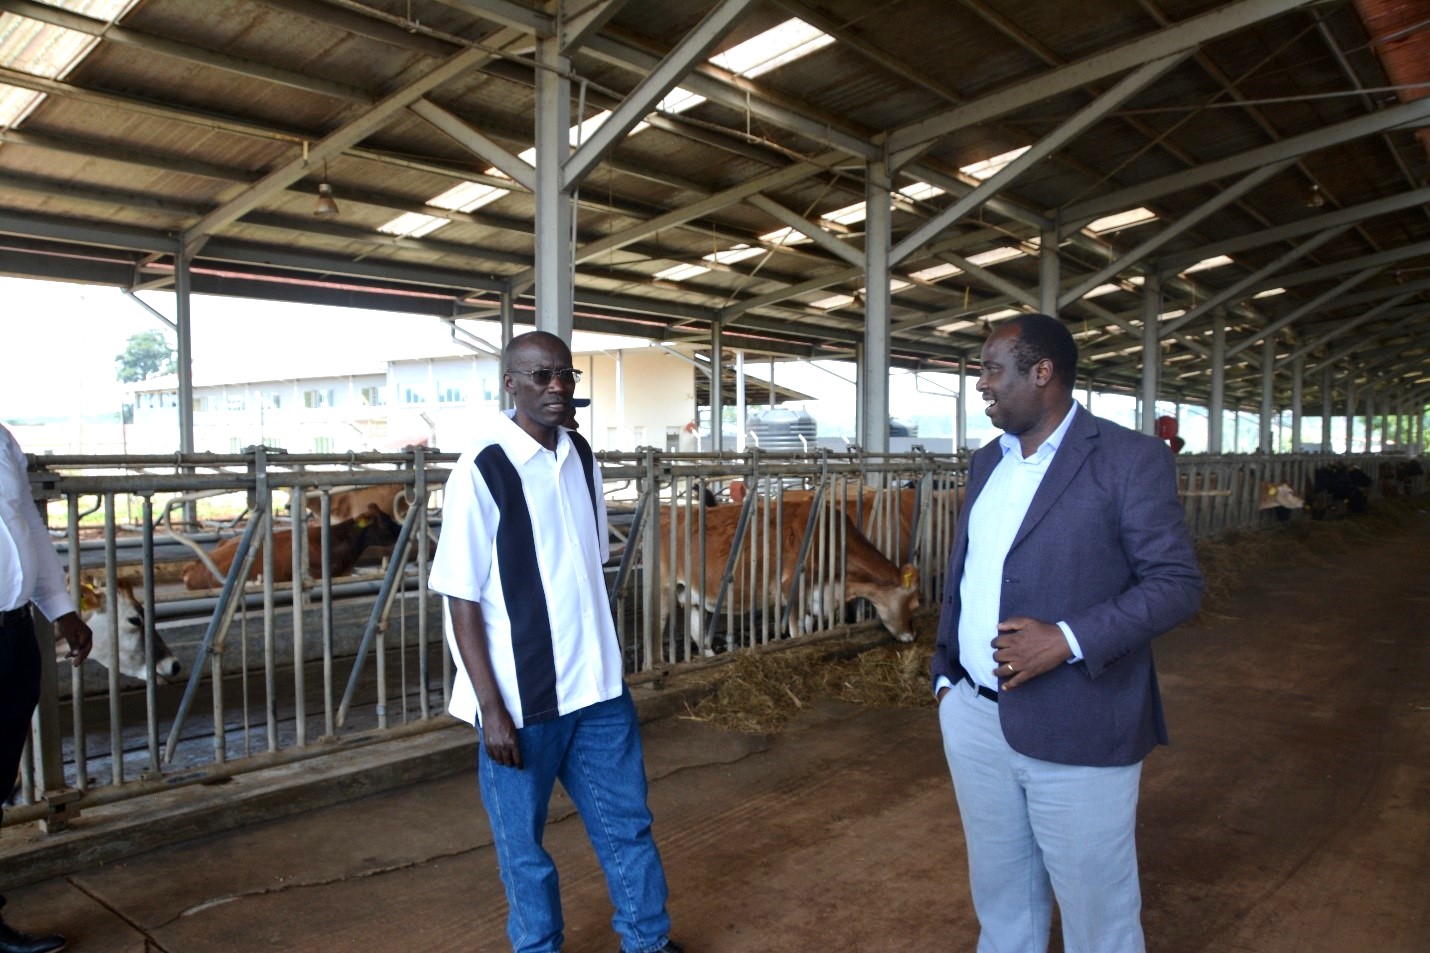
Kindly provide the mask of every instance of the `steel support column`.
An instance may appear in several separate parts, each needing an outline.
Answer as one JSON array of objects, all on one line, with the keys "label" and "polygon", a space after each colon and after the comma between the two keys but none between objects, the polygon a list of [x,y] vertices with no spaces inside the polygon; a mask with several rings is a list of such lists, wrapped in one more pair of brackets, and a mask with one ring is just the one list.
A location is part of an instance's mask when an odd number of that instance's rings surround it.
[{"label": "steel support column", "polygon": [[1160,370],[1159,316],[1162,295],[1159,278],[1155,274],[1148,276],[1143,288],[1142,331],[1142,365],[1140,430],[1147,434],[1155,433],[1155,410]]},{"label": "steel support column", "polygon": [[1060,257],[1058,239],[1058,231],[1056,227],[1042,230],[1039,258],[1040,281],[1039,294],[1040,305],[1039,310],[1043,313],[1053,317],[1059,317],[1058,301],[1060,288]]},{"label": "steel support column", "polygon": [[191,261],[188,248],[185,244],[175,258],[175,281],[177,350],[179,449],[184,454],[194,453],[195,448],[193,397],[192,331],[191,316]]},{"label": "steel support column", "polygon": [[1211,359],[1211,377],[1208,407],[1208,453],[1218,454],[1223,452],[1223,424],[1225,388],[1225,366],[1224,359],[1226,343],[1226,318],[1224,309],[1219,309],[1214,317]]},{"label": "steel support column", "polygon": [[1302,444],[1301,435],[1303,409],[1305,362],[1304,357],[1293,362],[1293,368],[1291,418],[1291,440],[1290,453],[1300,453]]},{"label": "steel support column", "polygon": [[570,116],[569,60],[561,54],[559,37],[553,36],[537,39],[536,102],[535,130],[536,156],[534,291],[537,329],[551,333],[570,343],[573,324],[574,280],[572,257],[573,219],[570,196],[562,187],[563,165],[570,151]]},{"label": "steel support column", "polygon": [[1345,414],[1346,420],[1345,453],[1349,454],[1354,453],[1354,443],[1356,396],[1355,372],[1353,368],[1347,371]]},{"label": "steel support column", "polygon": [[[501,333],[501,349],[502,355],[498,369],[500,380],[505,368],[505,356],[514,335],[515,307],[515,298],[514,289],[508,284],[500,293],[499,306]],[[513,406],[511,396],[504,386],[499,386],[499,405],[502,410],[508,410]]]},{"label": "steel support column", "polygon": [[967,447],[968,401],[968,388],[967,384],[968,366],[967,354],[959,357],[959,382],[955,429],[955,452],[963,451]]},{"label": "steel support column", "polygon": [[868,163],[866,180],[865,295],[865,340],[859,371],[858,397],[861,409],[860,417],[863,428],[859,434],[859,442],[868,452],[887,453],[889,446],[889,369],[891,352],[890,314],[891,185],[887,167],[882,160]]},{"label": "steel support column", "polygon": [[1333,381],[1332,369],[1330,365],[1322,367],[1322,426],[1320,446],[1321,452],[1329,454],[1332,450]]},{"label": "steel support column", "polygon": [[1365,449],[1367,453],[1375,452],[1376,423],[1375,416],[1375,387],[1368,383],[1365,394]]},{"label": "steel support column", "polygon": [[718,453],[724,449],[722,420],[723,394],[722,366],[723,362],[723,321],[711,321],[710,333],[711,339],[710,384],[709,382],[711,440],[710,449]]},{"label": "steel support column", "polygon": [[1262,341],[1263,357],[1262,362],[1260,416],[1259,425],[1259,452],[1274,453],[1275,449],[1272,423],[1275,352],[1276,345],[1274,336],[1268,336]]}]

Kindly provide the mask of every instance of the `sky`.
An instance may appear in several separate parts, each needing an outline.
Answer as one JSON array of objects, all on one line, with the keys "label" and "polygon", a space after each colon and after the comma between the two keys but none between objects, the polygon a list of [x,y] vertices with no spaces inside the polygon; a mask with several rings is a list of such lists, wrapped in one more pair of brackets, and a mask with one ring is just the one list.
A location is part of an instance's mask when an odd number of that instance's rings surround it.
[{"label": "sky", "polygon": [[[116,359],[132,334],[159,329],[173,347],[176,333],[116,288],[0,277],[0,347],[7,369],[0,377],[0,420],[116,413],[124,401],[124,386],[115,380]],[[381,371],[383,360],[434,354],[468,353],[451,345],[449,330],[440,321],[428,316],[196,295],[192,307],[195,373],[200,379],[218,374],[231,379],[271,379],[324,373],[328,369]],[[140,292],[137,296],[171,320],[175,313],[174,294],[166,292]]]}]

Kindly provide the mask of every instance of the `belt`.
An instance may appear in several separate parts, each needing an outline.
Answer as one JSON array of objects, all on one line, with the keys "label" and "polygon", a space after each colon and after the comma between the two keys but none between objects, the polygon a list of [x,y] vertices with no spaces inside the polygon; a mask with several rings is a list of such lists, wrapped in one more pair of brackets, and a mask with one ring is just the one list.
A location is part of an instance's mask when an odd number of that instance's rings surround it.
[{"label": "belt", "polygon": [[28,603],[26,605],[13,609],[0,611],[0,627],[7,628],[11,626],[20,624],[21,622],[30,617],[30,607]]},{"label": "belt", "polygon": [[964,680],[976,689],[978,695],[996,704],[999,700],[998,693],[982,685],[976,683],[972,681],[971,677],[965,674]]}]

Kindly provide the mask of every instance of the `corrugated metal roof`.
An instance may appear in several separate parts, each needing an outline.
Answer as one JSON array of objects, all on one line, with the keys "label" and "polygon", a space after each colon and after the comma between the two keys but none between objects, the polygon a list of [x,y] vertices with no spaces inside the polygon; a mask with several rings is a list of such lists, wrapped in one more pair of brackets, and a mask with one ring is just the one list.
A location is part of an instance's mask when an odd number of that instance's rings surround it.
[{"label": "corrugated metal roof", "polygon": [[[824,170],[750,191],[809,221],[865,199],[866,164],[918,122],[964,108],[986,114],[934,136],[894,184],[931,181],[946,192],[894,208],[894,244],[978,184],[960,168],[1020,146],[1037,145],[1154,55],[1171,30],[1210,20],[1234,22],[1187,48],[1192,54],[893,267],[895,277],[1039,235],[1043,225],[1112,195],[1154,208],[1159,220],[1106,236],[1063,235],[1061,281],[1073,285],[1190,216],[1262,165],[1292,156],[1293,164],[1119,271],[1123,279],[1164,271],[1165,309],[1191,308],[1332,225],[1337,211],[1378,202],[1391,207],[1351,216],[1346,232],[1239,294],[1226,320],[1255,333],[1369,266],[1382,271],[1279,331],[1283,352],[1322,336],[1409,287],[1405,301],[1307,354],[1312,363],[1362,338],[1368,341],[1361,373],[1422,393],[1430,379],[1422,347],[1430,266],[1426,154],[1413,132],[1430,121],[1394,94],[1353,7],[1286,0],[1082,0],[1077,5],[1020,0],[785,1],[755,3],[711,50],[720,53],[797,14],[834,37],[834,44],[752,79],[705,65],[680,80],[707,97],[699,106],[658,116],[603,157],[578,190],[577,245],[603,248],[576,266],[578,324],[684,336],[723,319],[732,333],[755,331],[771,352],[844,353],[863,338],[863,299],[826,311],[813,304],[864,287],[861,270],[812,241],[778,249],[762,239],[786,224],[748,196],[682,215],[679,210],[834,150],[845,156]],[[46,2],[0,0],[3,14],[81,27],[102,36],[91,52],[60,80],[34,79],[30,62],[4,63],[0,83],[46,93],[42,102],[0,138],[0,271],[112,281],[123,263],[137,284],[172,274],[174,238],[421,76],[470,45],[546,20],[540,5],[504,0],[143,0],[113,27],[76,21]],[[462,181],[490,182],[490,163],[409,109],[399,109],[359,140],[212,232],[196,259],[196,289],[374,304],[390,289],[420,288],[432,295],[400,304],[450,315],[470,291],[489,292],[532,266],[534,198],[520,186],[467,215],[425,205]],[[977,353],[983,316],[1037,299],[1038,259],[1027,255],[989,267],[997,281],[961,273],[896,290],[891,299],[894,359],[911,364]],[[570,58],[573,121],[615,107],[717,4],[630,0]],[[424,99],[516,155],[534,142],[535,72],[530,34],[489,63],[435,86]],[[1144,307],[1135,293],[1119,291],[1067,305],[1105,386],[1131,386],[1141,374],[1137,355],[1122,355]],[[1195,355],[1176,386],[1193,396],[1207,387],[1209,313],[1166,344],[1168,354]],[[410,211],[450,220],[421,239],[386,236],[378,228]],[[1232,393],[1258,392],[1257,347],[1228,371]],[[1180,279],[1176,270],[1226,245],[1235,263]],[[331,182],[341,215],[325,220],[312,216],[318,182]],[[743,243],[763,253],[720,265],[705,257]],[[863,221],[829,232],[848,248],[863,248]],[[1405,117],[1400,129],[1355,131],[1393,108]],[[656,277],[679,264],[709,269],[678,282]],[[1031,91],[1010,108],[985,108],[1020,87]],[[1291,290],[1273,299],[1249,297],[1276,282]],[[1116,69],[1090,70],[1095,57],[1116,57]],[[1278,143],[1310,137],[1294,157]]]}]

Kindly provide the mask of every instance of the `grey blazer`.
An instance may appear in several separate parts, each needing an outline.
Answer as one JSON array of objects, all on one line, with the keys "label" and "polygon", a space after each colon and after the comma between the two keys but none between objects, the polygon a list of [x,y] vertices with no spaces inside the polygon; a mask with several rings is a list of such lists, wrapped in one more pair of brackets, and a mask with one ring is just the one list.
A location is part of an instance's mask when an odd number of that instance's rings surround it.
[{"label": "grey blazer", "polygon": [[[1080,407],[1035,496],[1005,560],[999,619],[1021,616],[1069,624],[1083,650],[1084,660],[1059,667],[1000,695],[999,716],[1006,740],[1019,753],[1055,763],[1103,766],[1134,764],[1167,738],[1150,641],[1193,615],[1199,609],[1203,584],[1177,492],[1172,453],[1160,440],[1095,417]],[[968,544],[966,515],[957,525],[931,673],[957,682],[965,676],[958,644],[959,587]],[[970,510],[1002,455],[996,442],[978,450],[971,459],[964,514]]]}]

